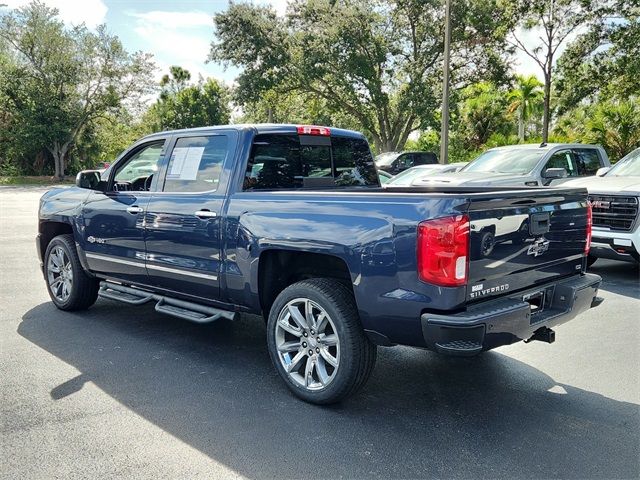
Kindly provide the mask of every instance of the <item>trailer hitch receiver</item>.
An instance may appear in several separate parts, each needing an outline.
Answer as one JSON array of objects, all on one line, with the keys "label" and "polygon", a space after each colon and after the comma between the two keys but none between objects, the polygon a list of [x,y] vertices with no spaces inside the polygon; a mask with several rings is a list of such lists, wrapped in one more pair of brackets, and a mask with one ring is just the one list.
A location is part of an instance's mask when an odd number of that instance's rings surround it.
[{"label": "trailer hitch receiver", "polygon": [[535,340],[545,342],[550,344],[555,341],[555,331],[547,327],[542,327],[535,331],[532,337],[525,341],[525,344]]}]

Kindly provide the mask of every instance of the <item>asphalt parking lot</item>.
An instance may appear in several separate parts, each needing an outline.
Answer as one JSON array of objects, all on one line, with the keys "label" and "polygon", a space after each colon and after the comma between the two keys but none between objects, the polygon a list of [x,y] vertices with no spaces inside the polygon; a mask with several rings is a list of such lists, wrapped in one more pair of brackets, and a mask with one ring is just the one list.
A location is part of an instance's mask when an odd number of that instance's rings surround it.
[{"label": "asphalt parking lot", "polygon": [[380,349],[377,365],[371,380],[360,394],[341,405],[321,408],[303,403],[291,396],[272,369],[266,348],[264,324],[256,317],[202,326],[156,314],[152,306],[132,307],[101,299],[87,313],[58,312],[50,302],[38,266],[34,242],[38,200],[43,188],[0,187],[0,475],[4,478],[418,478],[638,478],[640,474],[640,291],[638,267],[600,259],[591,270],[604,277],[604,304],[558,329],[555,344],[521,343],[469,359],[448,358],[409,348]]}]

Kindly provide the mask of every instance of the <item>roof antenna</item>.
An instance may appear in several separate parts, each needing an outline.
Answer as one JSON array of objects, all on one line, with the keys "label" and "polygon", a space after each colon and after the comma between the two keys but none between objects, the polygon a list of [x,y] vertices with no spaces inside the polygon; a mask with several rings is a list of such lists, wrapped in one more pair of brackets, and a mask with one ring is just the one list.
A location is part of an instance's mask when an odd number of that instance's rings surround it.
[{"label": "roof antenna", "polygon": [[547,146],[547,142],[544,142],[544,141],[540,144],[540,148],[546,147]]}]

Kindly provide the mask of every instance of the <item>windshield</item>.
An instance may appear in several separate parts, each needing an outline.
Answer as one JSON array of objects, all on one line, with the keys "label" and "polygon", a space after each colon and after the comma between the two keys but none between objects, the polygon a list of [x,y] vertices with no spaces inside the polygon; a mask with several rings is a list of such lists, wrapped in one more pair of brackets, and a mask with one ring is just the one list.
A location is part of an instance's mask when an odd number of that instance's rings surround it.
[{"label": "windshield", "polygon": [[400,154],[401,153],[393,152],[387,152],[389,153],[385,153],[378,155],[375,159],[375,164],[379,166],[387,166],[391,164]]},{"label": "windshield", "polygon": [[640,147],[630,153],[622,159],[606,173],[606,177],[615,176],[640,176]]},{"label": "windshield", "polygon": [[523,174],[531,172],[545,152],[538,149],[497,149],[487,151],[475,159],[466,167],[461,171],[472,172],[487,172],[500,173]]},{"label": "windshield", "polygon": [[439,172],[442,171],[438,168],[420,167],[413,167],[395,176],[385,184],[396,186],[410,186],[414,180],[420,177]]}]

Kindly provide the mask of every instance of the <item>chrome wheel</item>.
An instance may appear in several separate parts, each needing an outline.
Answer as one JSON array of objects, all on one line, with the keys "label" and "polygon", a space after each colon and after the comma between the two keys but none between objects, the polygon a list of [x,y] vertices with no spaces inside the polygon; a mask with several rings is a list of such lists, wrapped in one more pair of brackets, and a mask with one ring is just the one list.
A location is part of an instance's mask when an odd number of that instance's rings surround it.
[{"label": "chrome wheel", "polygon": [[326,387],[334,378],[339,367],[340,357],[340,346],[335,326],[328,314],[321,306],[307,298],[296,298],[287,303],[278,316],[276,324],[275,341],[279,359],[285,371],[292,380],[299,385],[309,390],[320,390]]},{"label": "chrome wheel", "polygon": [[61,246],[55,246],[50,253],[47,262],[47,274],[49,287],[55,299],[63,303],[67,301],[71,295],[73,283],[73,272],[71,262],[69,256]]}]

